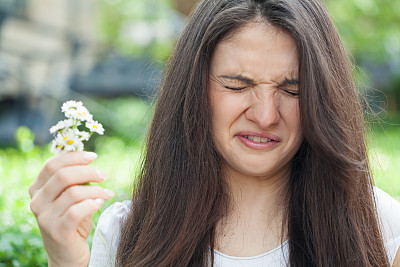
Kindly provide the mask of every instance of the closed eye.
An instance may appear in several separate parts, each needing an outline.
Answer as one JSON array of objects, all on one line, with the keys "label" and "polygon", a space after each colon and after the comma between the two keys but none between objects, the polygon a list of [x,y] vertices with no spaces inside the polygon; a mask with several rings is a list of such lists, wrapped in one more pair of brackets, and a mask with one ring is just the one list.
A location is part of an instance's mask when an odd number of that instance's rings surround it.
[{"label": "closed eye", "polygon": [[238,91],[245,89],[247,87],[235,87],[223,86],[226,88],[231,90]]},{"label": "closed eye", "polygon": [[292,96],[297,96],[295,97],[299,96],[299,92],[297,91],[287,89],[283,89],[284,92]]},{"label": "closed eye", "polygon": [[279,88],[289,95],[291,96],[298,97],[299,95],[298,85],[299,83],[297,79],[288,79],[286,78],[279,86]]}]

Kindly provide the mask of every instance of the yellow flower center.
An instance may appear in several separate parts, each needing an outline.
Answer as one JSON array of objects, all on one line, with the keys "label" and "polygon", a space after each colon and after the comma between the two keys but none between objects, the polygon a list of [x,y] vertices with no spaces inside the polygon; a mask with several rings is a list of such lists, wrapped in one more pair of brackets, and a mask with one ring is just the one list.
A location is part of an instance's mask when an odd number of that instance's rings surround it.
[{"label": "yellow flower center", "polygon": [[75,142],[72,140],[68,140],[67,143],[69,145],[71,145]]},{"label": "yellow flower center", "polygon": [[62,139],[65,140],[69,138],[66,136]]},{"label": "yellow flower center", "polygon": [[97,129],[98,127],[96,125],[92,125],[94,126],[92,127]]}]

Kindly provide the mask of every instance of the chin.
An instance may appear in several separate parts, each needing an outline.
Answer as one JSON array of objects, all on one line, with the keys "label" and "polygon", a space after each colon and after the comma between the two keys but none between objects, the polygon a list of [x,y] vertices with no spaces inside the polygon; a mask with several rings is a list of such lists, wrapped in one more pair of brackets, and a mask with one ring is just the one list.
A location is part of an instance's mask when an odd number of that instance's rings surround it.
[{"label": "chin", "polygon": [[229,164],[229,162],[226,162],[225,167],[230,173],[243,176],[250,176],[262,178],[268,178],[275,177],[279,178],[279,176],[287,176],[291,169],[291,165],[290,160],[287,162],[273,162],[264,160],[260,161],[249,160],[245,160],[240,162],[240,164]]}]

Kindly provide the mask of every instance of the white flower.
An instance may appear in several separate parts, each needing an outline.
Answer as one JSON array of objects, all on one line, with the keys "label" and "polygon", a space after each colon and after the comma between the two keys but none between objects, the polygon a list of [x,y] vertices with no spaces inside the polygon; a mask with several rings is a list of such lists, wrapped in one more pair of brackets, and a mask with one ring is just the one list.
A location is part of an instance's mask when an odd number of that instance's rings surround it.
[{"label": "white flower", "polygon": [[[64,113],[67,118],[66,120],[60,121],[55,125],[50,128],[50,133],[55,135],[54,139],[51,145],[51,152],[57,154],[64,153],[72,151],[83,151],[84,148],[83,141],[88,141],[93,132],[97,132],[99,134],[104,134],[104,129],[102,125],[98,122],[93,120],[93,116],[89,112],[86,107],[83,106],[82,102],[70,100],[64,103],[61,109]],[[90,129],[90,133],[86,131],[81,131],[77,128],[79,127],[83,121],[86,121],[86,127]]]},{"label": "white flower", "polygon": [[75,119],[81,121],[90,121],[94,118],[93,117],[89,112],[86,107],[82,106],[81,106],[74,109],[69,109],[65,114],[66,117],[69,118]]},{"label": "white flower", "polygon": [[51,150],[50,148],[51,153],[58,154],[62,153],[64,151],[62,150],[64,146],[63,147],[63,142],[58,142],[56,139],[52,141]]},{"label": "white flower", "polygon": [[[77,134],[77,132],[72,129],[67,129],[58,134],[61,136],[63,144],[63,150],[68,151],[66,152],[75,151],[82,151],[84,146],[82,142]],[[56,141],[59,137],[57,135]]]},{"label": "white flower", "polygon": [[51,135],[52,134],[55,133],[55,132],[60,130],[63,129],[64,129],[64,125],[63,121],[59,121],[57,124],[52,126],[49,131]]},{"label": "white flower", "polygon": [[[72,119],[68,119],[66,120],[60,121],[55,125],[50,128],[50,133],[53,134],[56,132],[66,128],[72,127],[74,122],[73,121]],[[80,124],[79,122],[77,126],[81,125]]]},{"label": "white flower", "polygon": [[84,105],[81,103],[83,102],[79,101],[69,100],[71,101],[67,101],[64,103],[63,104],[61,108],[61,111],[65,113],[71,110],[71,109],[75,110]]},{"label": "white flower", "polygon": [[90,134],[88,132],[82,131],[78,131],[77,129],[76,134],[82,142],[83,141],[88,141],[90,137]]},{"label": "white flower", "polygon": [[[67,120],[63,120],[64,125],[65,127],[63,128],[69,128],[73,126],[74,125],[74,121],[71,119],[65,119]],[[75,125],[78,126],[82,123],[79,122]]]},{"label": "white flower", "polygon": [[90,129],[91,132],[95,132],[101,135],[105,134],[104,133],[104,129],[102,124],[97,121],[87,121],[85,124],[85,126],[89,129]]}]

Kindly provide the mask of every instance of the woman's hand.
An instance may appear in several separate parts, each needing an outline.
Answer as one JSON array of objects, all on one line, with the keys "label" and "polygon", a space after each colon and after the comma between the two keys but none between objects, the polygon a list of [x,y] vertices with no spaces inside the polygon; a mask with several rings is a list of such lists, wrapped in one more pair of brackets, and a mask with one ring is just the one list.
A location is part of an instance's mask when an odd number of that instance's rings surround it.
[{"label": "woman's hand", "polygon": [[59,267],[64,266],[87,266],[90,256],[90,250],[86,240],[90,232],[92,223],[92,216],[95,211],[99,210],[104,201],[112,198],[114,194],[110,191],[97,186],[82,185],[89,182],[93,182],[97,183],[102,182],[106,178],[105,174],[87,165],[98,156],[92,152],[71,152],[50,158],[46,163],[44,167],[29,188],[29,192],[32,199],[30,207],[38,222],[44,244],[48,254],[48,260],[49,266],[55,266]]}]

